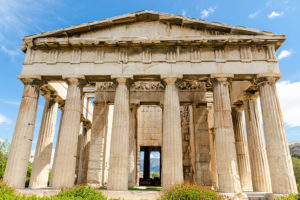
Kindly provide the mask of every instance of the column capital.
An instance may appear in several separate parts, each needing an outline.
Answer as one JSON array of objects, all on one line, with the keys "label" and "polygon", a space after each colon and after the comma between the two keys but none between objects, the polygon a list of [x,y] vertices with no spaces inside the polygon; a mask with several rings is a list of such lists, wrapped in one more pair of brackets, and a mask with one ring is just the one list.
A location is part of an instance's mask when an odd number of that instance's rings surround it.
[{"label": "column capital", "polygon": [[133,75],[113,75],[112,74],[111,79],[113,79],[119,84],[123,84],[121,83],[126,84],[129,80],[133,80]]},{"label": "column capital", "polygon": [[166,83],[169,84],[175,84],[175,83],[178,79],[182,79],[183,77],[183,75],[181,74],[169,74],[165,75],[161,75],[161,79]]},{"label": "column capital", "polygon": [[237,112],[242,112],[244,109],[244,105],[243,101],[239,101],[235,103],[232,105],[232,110],[236,111]]},{"label": "column capital", "polygon": [[24,85],[32,84],[37,85],[41,85],[43,84],[42,77],[38,75],[20,75],[19,74],[18,79],[22,81]]},{"label": "column capital", "polygon": [[63,75],[62,78],[64,80],[69,84],[81,85],[83,86],[85,85],[87,81],[86,82],[85,76],[81,75]]},{"label": "column capital", "polygon": [[243,95],[244,100],[257,99],[259,96],[259,92],[255,90],[254,91],[250,90],[252,91],[245,91]]},{"label": "column capital", "polygon": [[213,73],[215,74],[211,74],[210,79],[214,80],[218,82],[227,82],[234,77],[234,74],[224,73]]},{"label": "column capital", "polygon": [[256,83],[259,85],[263,83],[276,83],[282,76],[282,74],[280,73],[261,73],[263,74],[258,74],[256,77]]}]

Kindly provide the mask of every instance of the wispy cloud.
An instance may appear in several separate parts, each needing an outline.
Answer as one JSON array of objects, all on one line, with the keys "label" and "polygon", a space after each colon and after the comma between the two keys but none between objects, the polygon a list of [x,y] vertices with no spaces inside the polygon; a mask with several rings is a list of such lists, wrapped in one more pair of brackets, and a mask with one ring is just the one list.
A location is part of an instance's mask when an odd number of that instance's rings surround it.
[{"label": "wispy cloud", "polygon": [[0,115],[0,124],[11,124],[12,122],[12,120],[1,114]]},{"label": "wispy cloud", "polygon": [[2,51],[12,57],[20,55],[20,54],[19,50],[14,50],[8,49],[3,45],[2,44],[1,49]]},{"label": "wispy cloud", "polygon": [[300,99],[300,89],[299,91],[300,86],[300,82],[281,81],[277,85],[278,94],[282,110],[284,121],[288,127],[296,127],[300,126],[300,120],[299,116],[300,110],[300,103],[299,105]]},{"label": "wispy cloud", "polygon": [[181,15],[186,16],[187,11],[185,10],[187,9],[183,9],[181,13]]},{"label": "wispy cloud", "polygon": [[291,54],[292,56],[293,51],[289,50],[283,50],[279,53],[278,57],[278,60],[280,60],[284,58],[289,57]]},{"label": "wispy cloud", "polygon": [[209,16],[210,15],[215,12],[216,8],[210,7],[201,11],[201,18],[205,18]]},{"label": "wispy cloud", "polygon": [[253,19],[254,18],[260,14],[260,11],[256,11],[256,12],[249,14],[248,17],[249,18]]},{"label": "wispy cloud", "polygon": [[5,101],[2,103],[6,104],[13,105],[20,105],[20,102],[16,101]]},{"label": "wispy cloud", "polygon": [[268,18],[273,19],[271,18],[279,17],[284,15],[284,12],[280,12],[280,13],[273,11],[268,15]]}]

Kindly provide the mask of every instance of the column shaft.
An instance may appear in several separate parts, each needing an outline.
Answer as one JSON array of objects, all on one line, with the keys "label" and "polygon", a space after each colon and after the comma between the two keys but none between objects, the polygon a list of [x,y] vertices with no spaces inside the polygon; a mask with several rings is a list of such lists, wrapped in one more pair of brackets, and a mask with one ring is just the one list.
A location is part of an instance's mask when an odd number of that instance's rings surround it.
[{"label": "column shaft", "polygon": [[86,184],[87,182],[87,176],[89,157],[90,144],[91,136],[91,131],[86,122],[84,122],[84,131],[83,131],[81,144],[80,153],[79,166],[78,171],[77,184]]},{"label": "column shaft", "polygon": [[26,177],[28,164],[30,156],[32,141],[34,132],[36,116],[36,112],[38,104],[40,84],[35,82],[36,80],[31,79],[23,80],[24,84],[24,89],[22,99],[19,110],[18,117],[16,123],[12,141],[9,152],[8,157],[7,163],[4,176],[4,180],[9,186],[17,188],[25,188],[25,183]]},{"label": "column shaft", "polygon": [[129,183],[128,183],[130,188],[136,186],[136,177],[137,173],[136,164],[137,142],[137,107],[135,106],[133,106],[130,111],[130,124],[129,143]]},{"label": "column shaft", "polygon": [[128,190],[128,168],[129,146],[129,101],[129,92],[128,88],[126,84],[127,78],[117,78],[118,85],[116,89],[114,110],[113,117],[113,122],[111,140],[109,171],[108,178],[108,183],[107,188],[110,190]]},{"label": "column shaft", "polygon": [[51,174],[50,183],[50,187],[52,187],[53,178],[55,173],[55,169],[54,168],[57,158],[58,147],[61,129],[63,116],[64,111],[63,110],[63,106],[61,106],[61,114],[60,118],[59,127],[57,135],[56,143],[55,147],[55,151],[53,161]]},{"label": "column shaft", "polygon": [[236,147],[238,165],[240,178],[241,186],[243,191],[251,191],[253,190],[252,186],[251,173],[250,162],[249,158],[248,147],[245,128],[243,113],[243,111],[239,108],[234,108],[232,111],[233,126],[234,128]]},{"label": "column shaft", "polygon": [[241,191],[240,178],[239,178],[237,162],[235,143],[234,133],[232,121],[231,110],[231,106],[228,87],[227,78],[217,78],[214,80],[213,89],[214,113],[215,136],[216,156],[216,161],[218,176],[218,180],[219,188],[221,192],[235,193],[240,193]]},{"label": "column shaft", "polygon": [[269,167],[262,133],[261,126],[261,122],[258,109],[257,103],[257,99],[253,97],[249,97],[246,101],[245,108],[245,114],[247,131],[247,135],[249,147],[249,151],[251,168],[252,179],[253,185],[253,190],[256,192],[270,192],[272,191],[269,171]]},{"label": "column shaft", "polygon": [[167,84],[165,90],[164,100],[163,119],[163,135],[162,158],[162,185],[164,189],[166,189],[171,186],[175,184],[179,184],[183,183],[183,173],[182,150],[181,126],[180,111],[180,106],[179,101],[178,90],[175,85],[176,78],[165,78],[164,80]]},{"label": "column shaft", "polygon": [[62,121],[61,131],[60,134],[56,161],[53,167],[55,172],[52,183],[52,187],[56,188],[67,187],[71,187],[74,185],[75,177],[76,160],[77,150],[78,135],[80,130],[80,121],[82,110],[82,86],[78,78],[68,78],[68,89],[67,94]]},{"label": "column shaft", "polygon": [[[97,187],[103,186],[103,180],[105,159],[105,143],[107,131],[107,127],[108,115],[109,106],[104,102],[100,102],[98,98],[100,96],[96,90],[96,97],[94,103],[93,120],[92,124],[90,149],[89,158],[88,170],[87,181],[90,186]],[[99,87],[99,83],[97,83],[96,87]]]},{"label": "column shaft", "polygon": [[297,193],[297,189],[291,158],[287,140],[285,131],[284,127],[284,123],[278,98],[274,79],[270,77],[267,81],[260,83],[259,88],[261,104],[264,127],[267,154],[270,167],[270,173],[272,185],[272,192],[275,193],[285,194],[292,193]]},{"label": "column shaft", "polygon": [[29,188],[46,188],[48,185],[49,170],[51,159],[52,152],[53,140],[55,129],[57,114],[58,104],[54,98],[49,97],[46,95],[46,99],[42,118],[39,135],[35,152],[34,160],[31,174]]}]

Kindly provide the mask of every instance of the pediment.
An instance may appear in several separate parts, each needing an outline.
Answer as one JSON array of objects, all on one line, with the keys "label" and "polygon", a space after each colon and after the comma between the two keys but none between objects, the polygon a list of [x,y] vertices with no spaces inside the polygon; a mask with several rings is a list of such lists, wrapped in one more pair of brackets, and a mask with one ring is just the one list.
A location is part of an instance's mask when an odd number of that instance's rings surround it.
[{"label": "pediment", "polygon": [[247,28],[243,26],[235,26],[235,27],[217,22],[208,22],[204,20],[185,17],[180,15],[176,15],[164,13],[160,13],[153,11],[141,11],[137,12],[115,17],[68,27],[48,32],[27,36],[22,40],[30,40],[38,38],[55,37],[96,37],[113,37],[117,38],[122,37],[144,37],[148,38],[159,37],[192,36],[215,35],[263,35],[272,36],[277,34],[269,32],[256,30],[258,29]]}]

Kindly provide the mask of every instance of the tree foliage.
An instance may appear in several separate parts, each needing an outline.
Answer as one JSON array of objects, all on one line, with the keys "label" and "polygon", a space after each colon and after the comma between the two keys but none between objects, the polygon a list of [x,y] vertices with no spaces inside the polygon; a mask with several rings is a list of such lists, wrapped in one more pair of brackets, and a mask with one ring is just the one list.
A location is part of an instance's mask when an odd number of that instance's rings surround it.
[{"label": "tree foliage", "polygon": [[7,140],[5,141],[0,141],[0,179],[2,179],[4,175],[6,165],[8,156],[9,144]]}]

